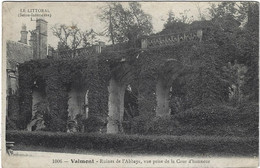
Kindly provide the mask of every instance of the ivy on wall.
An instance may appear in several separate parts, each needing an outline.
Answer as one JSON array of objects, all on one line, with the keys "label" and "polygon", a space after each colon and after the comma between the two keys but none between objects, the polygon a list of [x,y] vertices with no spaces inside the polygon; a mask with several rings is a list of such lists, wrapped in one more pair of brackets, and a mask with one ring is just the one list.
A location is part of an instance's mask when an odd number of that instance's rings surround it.
[{"label": "ivy on wall", "polygon": [[25,129],[32,117],[32,92],[34,76],[34,68],[32,63],[27,63],[29,64],[20,64],[19,69],[19,74],[20,72],[19,79],[19,103],[20,107],[19,116],[19,121],[17,125],[19,129]]},{"label": "ivy on wall", "polygon": [[7,109],[8,111],[6,121],[6,129],[9,130],[13,129],[13,130],[17,129],[16,125],[18,125],[19,120],[18,116],[19,118],[19,100],[18,93],[14,93],[16,94],[12,94],[7,97],[8,105],[8,109]]},{"label": "ivy on wall", "polygon": [[[201,99],[214,101],[222,98],[218,94],[222,87],[219,84],[219,78],[209,74],[215,67],[214,53],[218,50],[215,45],[208,45],[192,41],[188,41],[174,45],[146,50],[134,49],[130,49],[118,52],[104,52],[97,56],[84,59],[55,59],[33,60],[20,65],[19,70],[20,104],[20,129],[23,129],[30,120],[32,115],[32,93],[35,81],[41,79],[45,82],[45,91],[49,102],[50,114],[46,116],[48,119],[46,124],[50,131],[65,131],[68,117],[68,92],[70,91],[72,83],[76,82],[82,86],[85,91],[89,90],[89,117],[95,117],[106,119],[108,113],[108,85],[112,75],[125,76],[128,78],[125,84],[132,84],[137,90],[139,115],[146,118],[155,116],[156,100],[155,88],[159,76],[165,76],[170,79],[174,73],[182,77],[185,82],[185,93],[190,96],[192,101],[201,103]],[[117,67],[127,64],[129,68],[126,70]],[[201,83],[201,85],[191,86],[195,84],[200,84],[205,78],[207,83]],[[181,65],[182,68],[176,67],[176,63]],[[200,75],[200,78],[196,78],[196,75]],[[198,93],[204,93],[199,97]],[[205,84],[202,89],[202,84]]]},{"label": "ivy on wall", "polygon": [[[19,74],[20,102],[20,129],[24,129],[31,119],[32,115],[32,93],[36,80],[43,79],[45,86],[46,97],[48,101],[50,112],[46,117],[46,125],[49,130],[54,131],[66,131],[66,127],[68,116],[68,100],[69,98],[68,93],[73,82],[79,82],[83,86],[85,90],[90,90],[89,95],[89,116],[107,112],[107,99],[103,98],[107,96],[107,87],[109,76],[109,67],[103,63],[99,63],[94,59],[75,59],[63,60],[47,59],[45,60],[33,60],[20,65],[19,68],[20,76]],[[101,78],[103,74],[105,77]]]}]

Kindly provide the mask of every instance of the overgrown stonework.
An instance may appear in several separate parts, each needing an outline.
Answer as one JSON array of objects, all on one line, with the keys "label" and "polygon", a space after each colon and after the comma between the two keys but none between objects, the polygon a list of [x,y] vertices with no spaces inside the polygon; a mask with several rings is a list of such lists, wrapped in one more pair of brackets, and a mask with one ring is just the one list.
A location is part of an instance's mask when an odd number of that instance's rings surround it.
[{"label": "overgrown stonework", "polygon": [[[82,86],[85,91],[89,89],[89,117],[96,117],[110,120],[112,115],[116,114],[118,119],[112,117],[112,122],[117,123],[114,130],[110,133],[115,133],[120,132],[123,119],[124,109],[124,97],[126,86],[135,80],[138,91],[138,96],[140,116],[155,116],[156,100],[156,83],[163,72],[160,67],[168,67],[164,70],[169,74],[165,76],[171,81],[167,83],[167,91],[173,78],[177,78],[176,73],[179,68],[175,72],[171,72],[172,66],[179,67],[173,64],[165,66],[170,59],[173,58],[180,62],[179,53],[184,51],[179,47],[174,47],[179,49],[174,52],[171,47],[167,49],[170,53],[164,52],[150,53],[150,51],[133,50],[129,50],[121,53],[109,52],[100,55],[98,61],[96,58],[82,59],[55,60],[50,59],[31,61],[23,64],[19,67],[21,74],[19,78],[20,89],[21,109],[21,120],[24,124],[20,127],[24,129],[31,118],[32,104],[32,92],[36,81],[42,79],[45,84],[46,97],[50,109],[50,113],[45,115],[47,119],[46,123],[47,129],[54,131],[65,131],[68,118],[68,102],[69,98],[68,93],[75,82]],[[115,83],[117,84],[116,90],[112,91]],[[112,92],[118,92],[119,96]]]},{"label": "overgrown stonework", "polygon": [[[98,116],[102,116],[104,117],[107,113],[107,99],[105,98],[107,94],[107,90],[106,88],[107,84],[106,77],[109,76],[109,71],[105,64],[99,63],[99,64],[94,60],[77,60],[73,59],[69,60],[50,60],[45,60],[31,61],[21,65],[19,68],[21,75],[19,76],[20,94],[20,98],[21,102],[20,107],[20,114],[21,120],[25,124],[21,125],[21,129],[24,129],[30,120],[32,115],[32,92],[34,87],[34,83],[40,78],[45,82],[46,99],[48,100],[48,104],[50,109],[50,113],[45,115],[47,118],[46,123],[47,129],[54,131],[66,131],[66,127],[68,116],[68,98],[69,100],[68,92],[70,91],[72,83],[76,81],[89,90],[89,116],[93,117]],[[100,73],[105,75],[104,79],[100,79]]]},{"label": "overgrown stonework", "polygon": [[[20,66],[20,98],[21,102],[20,107],[21,121],[24,121],[23,129],[31,119],[32,99],[32,90],[37,79],[43,79],[45,82],[45,89],[50,111],[46,116],[47,121],[46,125],[48,130],[55,131],[65,131],[68,118],[68,104],[70,88],[75,82],[83,88],[84,92],[89,90],[88,97],[88,104],[89,110],[87,119],[82,122],[86,125],[86,131],[98,131],[102,129],[109,133],[120,133],[124,132],[144,134],[154,133],[156,134],[161,132],[168,127],[172,128],[166,134],[180,134],[181,128],[185,129],[186,125],[178,126],[185,117],[185,115],[180,118],[181,112],[187,111],[187,115],[191,112],[193,108],[206,107],[210,111],[212,104],[222,103],[228,101],[228,86],[221,77],[221,68],[225,65],[219,59],[222,53],[223,47],[213,44],[200,43],[195,41],[188,41],[170,46],[148,49],[150,50],[131,49],[120,52],[104,52],[96,57],[85,59],[67,59],[61,60],[51,59],[32,61],[25,63]],[[137,93],[138,111],[138,115],[128,120],[127,130],[124,124],[124,103],[125,90],[129,84],[135,88]],[[172,102],[178,103],[180,98],[184,104],[178,104],[178,109],[173,109]],[[170,115],[172,116],[165,122],[164,118]],[[169,123],[169,125],[160,125],[162,122]],[[154,124],[159,125],[156,129]],[[194,126],[191,128],[198,128]]]}]

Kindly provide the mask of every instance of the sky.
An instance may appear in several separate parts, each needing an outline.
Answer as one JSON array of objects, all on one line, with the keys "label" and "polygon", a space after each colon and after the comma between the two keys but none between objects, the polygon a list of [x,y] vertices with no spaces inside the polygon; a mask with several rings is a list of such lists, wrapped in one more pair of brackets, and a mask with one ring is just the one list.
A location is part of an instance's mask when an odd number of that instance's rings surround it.
[{"label": "sky", "polygon": [[[48,44],[56,48],[58,40],[52,33],[51,28],[53,26],[56,24],[61,24],[70,25],[73,23],[78,25],[81,30],[88,30],[92,29],[98,33],[101,33],[105,28],[105,24],[99,20],[97,15],[99,14],[101,10],[100,8],[104,6],[106,2],[5,2],[3,5],[3,33],[4,39],[9,40],[18,41],[20,38],[20,32],[22,24],[26,24],[27,30],[31,30],[35,29],[36,22],[35,21],[36,17],[19,17],[20,13],[26,14],[31,13],[27,10],[36,9],[41,9],[48,10],[52,17],[43,17],[48,23]],[[199,5],[202,12],[206,13],[207,8],[209,8],[210,4],[209,2],[141,2],[142,8],[144,12],[152,16],[152,20],[153,28],[154,33],[161,31],[163,29],[163,25],[167,19],[168,13],[171,9],[178,18],[179,14],[185,10],[190,10],[189,16],[193,16],[194,20],[198,19],[199,14],[196,6]],[[107,39],[100,37],[101,40],[107,42]],[[127,6],[127,2],[122,2],[123,6]],[[28,32],[28,40],[30,34]],[[24,10],[26,12],[21,12]]]}]

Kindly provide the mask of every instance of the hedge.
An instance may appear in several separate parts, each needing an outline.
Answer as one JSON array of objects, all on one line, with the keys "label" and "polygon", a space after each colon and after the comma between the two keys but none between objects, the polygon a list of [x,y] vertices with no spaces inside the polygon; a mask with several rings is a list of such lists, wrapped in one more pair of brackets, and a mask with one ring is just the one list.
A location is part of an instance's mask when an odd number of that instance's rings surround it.
[{"label": "hedge", "polygon": [[258,103],[248,102],[242,104],[238,107],[233,107],[226,105],[222,104],[217,104],[209,106],[203,106],[201,105],[187,110],[181,113],[176,114],[174,117],[178,122],[177,128],[181,128],[181,129],[186,131],[186,134],[193,135],[204,135],[235,136],[239,136],[243,137],[248,136],[253,136],[258,137],[258,123],[259,113],[258,109],[259,107]]},{"label": "hedge", "polygon": [[227,137],[205,136],[149,136],[127,135],[99,134],[68,133],[56,132],[57,133],[49,132],[37,132],[15,131],[7,131],[6,138],[9,141],[14,141],[16,145],[35,146],[50,148],[58,148],[77,149],[92,150],[106,153],[112,151],[118,153],[143,153],[150,154],[148,153],[159,154],[181,154],[198,155],[202,154],[227,155],[240,155],[253,156],[258,155],[258,138],[249,137],[245,138],[237,137]]},{"label": "hedge", "polygon": [[139,116],[134,118],[129,125],[131,129],[130,133],[134,134],[155,135],[171,135],[180,136],[184,135],[201,136],[219,136],[252,137],[258,137],[258,117],[259,119],[258,103],[252,102],[244,102],[246,103],[241,103],[241,105],[237,107],[233,107],[229,105],[225,104],[200,105],[165,117],[155,117]]}]

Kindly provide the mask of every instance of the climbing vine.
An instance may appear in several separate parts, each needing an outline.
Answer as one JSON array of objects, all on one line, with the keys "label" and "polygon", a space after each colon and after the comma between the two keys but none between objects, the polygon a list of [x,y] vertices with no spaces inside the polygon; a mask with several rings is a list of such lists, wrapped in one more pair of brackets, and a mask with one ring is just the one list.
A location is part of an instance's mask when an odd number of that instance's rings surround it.
[{"label": "climbing vine", "polygon": [[[68,102],[69,98],[68,94],[73,83],[78,83],[85,91],[89,89],[89,116],[106,119],[108,114],[108,89],[109,81],[113,75],[124,81],[126,85],[131,83],[137,90],[138,108],[140,117],[151,117],[155,116],[156,100],[156,83],[159,77],[164,77],[168,82],[169,87],[173,81],[170,79],[180,75],[186,83],[185,88],[186,94],[193,98],[189,99],[196,105],[196,102],[202,103],[202,99],[207,101],[211,100],[222,99],[218,94],[223,85],[213,85],[219,81],[217,74],[210,74],[215,67],[213,57],[215,53],[211,53],[212,49],[219,49],[212,45],[207,45],[192,41],[180,43],[175,46],[168,46],[146,50],[136,49],[130,49],[118,52],[109,51],[103,52],[98,56],[85,59],[80,58],[76,59],[55,59],[33,60],[20,65],[19,70],[20,74],[19,78],[20,92],[20,113],[21,129],[25,128],[32,116],[32,92],[36,81],[41,81],[45,83],[45,87],[46,97],[49,103],[50,113],[47,117],[47,129],[54,131],[65,131],[68,118]],[[189,87],[190,85],[198,82],[198,86]],[[186,77],[189,75],[194,76],[199,75],[198,78]],[[186,79],[194,81],[189,84]],[[206,83],[200,82],[206,79]],[[127,69],[123,69],[125,64]],[[209,87],[208,82],[211,82]],[[123,79],[124,77],[129,79]]]},{"label": "climbing vine", "polygon": [[85,88],[90,90],[89,99],[89,103],[90,115],[107,114],[107,97],[107,86],[110,73],[107,63],[98,62],[94,59],[75,59],[63,60],[47,59],[45,60],[33,60],[20,65],[19,68],[20,76],[19,74],[20,100],[20,121],[24,124],[20,124],[20,129],[26,128],[26,124],[31,120],[32,114],[32,94],[35,83],[42,79],[40,82],[45,82],[45,87],[46,97],[49,103],[50,113],[47,117],[48,119],[46,125],[49,130],[56,131],[65,131],[68,117],[68,100],[69,98],[68,93],[73,82],[79,82]]}]

